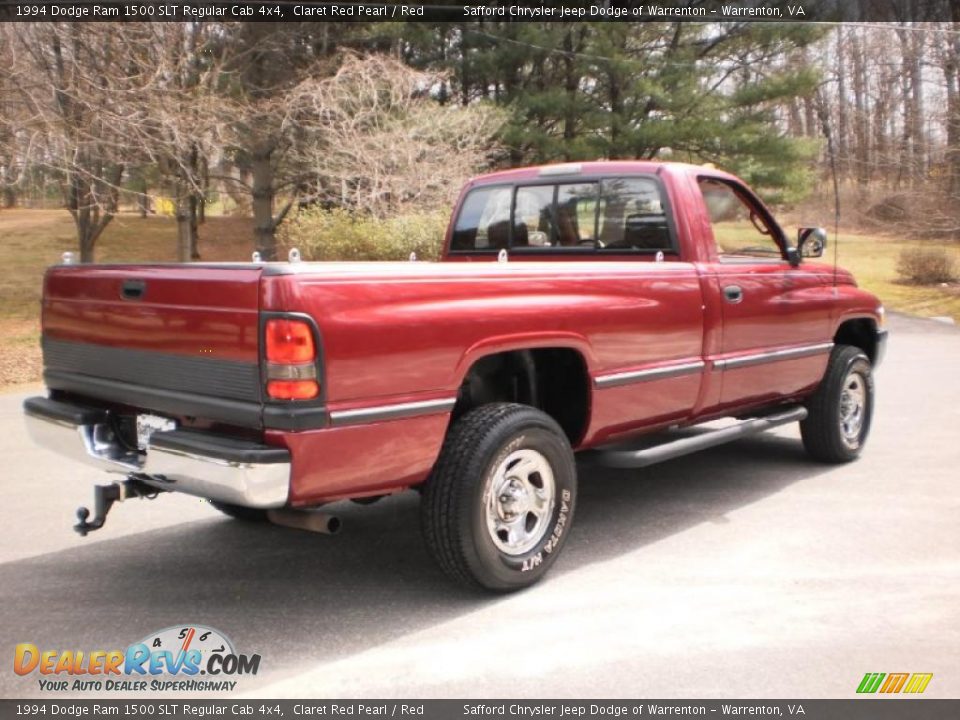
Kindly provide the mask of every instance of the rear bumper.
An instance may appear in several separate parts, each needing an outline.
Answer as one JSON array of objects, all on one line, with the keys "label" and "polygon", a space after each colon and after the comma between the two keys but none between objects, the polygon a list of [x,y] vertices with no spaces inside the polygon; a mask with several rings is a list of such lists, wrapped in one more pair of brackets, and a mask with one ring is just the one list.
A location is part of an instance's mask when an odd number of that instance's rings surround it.
[{"label": "rear bumper", "polygon": [[138,479],[161,489],[185,493],[226,503],[255,508],[277,508],[287,504],[290,489],[291,461],[289,450],[209,433],[181,430],[153,433],[145,453],[126,447],[114,433],[109,411],[56,401],[41,397],[32,397],[23,402],[28,431],[37,444],[61,455],[110,472],[135,475]]}]

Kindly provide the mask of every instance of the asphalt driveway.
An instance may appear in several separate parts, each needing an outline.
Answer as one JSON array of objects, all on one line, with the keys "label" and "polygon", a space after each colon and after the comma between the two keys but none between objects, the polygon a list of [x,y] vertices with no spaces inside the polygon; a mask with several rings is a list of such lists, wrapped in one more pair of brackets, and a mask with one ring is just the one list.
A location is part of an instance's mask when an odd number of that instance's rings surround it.
[{"label": "asphalt driveway", "polygon": [[842,467],[819,466],[805,458],[795,426],[640,471],[582,471],[578,514],[564,555],[543,584],[511,597],[474,596],[450,585],[433,565],[418,534],[416,494],[408,493],[368,507],[339,504],[345,530],[336,537],[229,521],[198,499],[171,496],[119,505],[104,529],[82,540],[71,531],[75,508],[91,501],[90,487],[102,474],[51,455],[29,444],[19,414],[24,393],[0,395],[0,506],[4,511],[0,531],[0,696],[40,697],[36,676],[18,677],[11,668],[14,644],[30,641],[45,649],[109,649],[123,647],[160,628],[195,621],[223,630],[242,652],[262,655],[262,672],[241,682],[237,691],[253,696],[322,697],[851,697],[865,672],[933,672],[925,697],[960,697],[960,329],[894,316],[887,362],[877,372],[878,404],[869,445],[861,461]]}]

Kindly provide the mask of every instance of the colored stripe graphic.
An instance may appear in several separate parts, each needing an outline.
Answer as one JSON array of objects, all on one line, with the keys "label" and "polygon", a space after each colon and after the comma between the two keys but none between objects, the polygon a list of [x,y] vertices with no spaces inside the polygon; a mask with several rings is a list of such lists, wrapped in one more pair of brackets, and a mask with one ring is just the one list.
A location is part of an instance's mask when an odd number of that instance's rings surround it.
[{"label": "colored stripe graphic", "polygon": [[880,689],[880,693],[896,693],[900,692],[907,679],[911,675],[908,673],[890,673]]},{"label": "colored stripe graphic", "polygon": [[856,692],[859,693],[875,693],[879,687],[881,682],[885,678],[885,673],[866,673]]},{"label": "colored stripe graphic", "polygon": [[911,678],[904,691],[906,693],[923,693],[933,676],[933,673],[914,673]]},{"label": "colored stripe graphic", "polygon": [[888,675],[883,673],[866,673],[855,692],[862,694],[870,694],[878,692],[888,694],[904,693],[917,694],[923,693],[933,677],[933,673],[892,673]]}]

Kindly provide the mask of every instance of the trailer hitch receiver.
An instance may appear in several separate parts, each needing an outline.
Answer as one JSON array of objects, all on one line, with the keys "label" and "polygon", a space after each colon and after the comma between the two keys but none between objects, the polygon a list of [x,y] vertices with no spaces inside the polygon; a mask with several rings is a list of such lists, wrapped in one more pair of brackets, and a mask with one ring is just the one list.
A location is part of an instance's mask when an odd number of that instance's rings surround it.
[{"label": "trailer hitch receiver", "polygon": [[132,474],[126,480],[105,485],[96,485],[94,491],[94,515],[93,520],[88,522],[90,511],[87,507],[81,506],[76,512],[78,523],[72,528],[83,537],[90,532],[100,529],[105,523],[107,515],[115,502],[121,502],[130,498],[138,498],[153,499],[162,491],[142,481]]}]

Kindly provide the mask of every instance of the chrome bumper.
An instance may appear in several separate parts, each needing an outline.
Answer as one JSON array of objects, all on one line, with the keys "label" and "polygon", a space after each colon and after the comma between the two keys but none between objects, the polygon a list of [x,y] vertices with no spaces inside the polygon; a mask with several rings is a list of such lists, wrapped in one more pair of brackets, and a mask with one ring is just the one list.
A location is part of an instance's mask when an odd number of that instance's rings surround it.
[{"label": "chrome bumper", "polygon": [[206,433],[181,430],[153,433],[145,453],[128,449],[116,437],[107,411],[36,397],[24,401],[26,425],[33,440],[39,445],[68,458],[111,472],[126,475],[133,474],[140,480],[160,489],[184,493],[231,504],[255,508],[278,508],[286,505],[289,492],[291,464],[288,450]]}]

